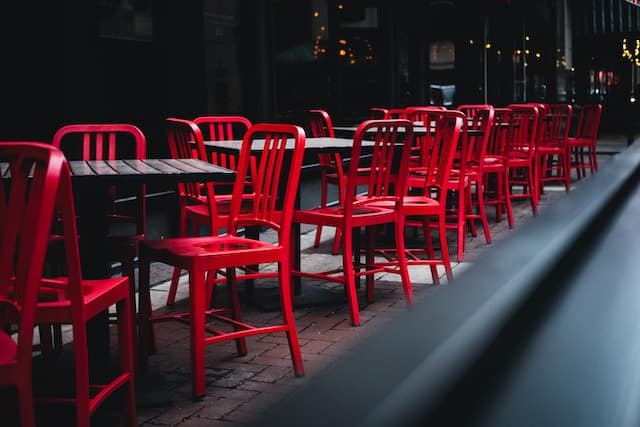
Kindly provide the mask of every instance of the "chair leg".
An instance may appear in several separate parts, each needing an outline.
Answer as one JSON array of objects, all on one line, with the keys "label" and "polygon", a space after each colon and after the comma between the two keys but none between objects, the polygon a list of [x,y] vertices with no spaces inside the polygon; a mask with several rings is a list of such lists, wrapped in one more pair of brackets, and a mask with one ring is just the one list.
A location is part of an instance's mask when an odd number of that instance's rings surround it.
[{"label": "chair leg", "polygon": [[140,313],[139,320],[139,324],[138,355],[140,368],[145,369],[148,365],[148,355],[155,352],[155,340],[153,336],[153,326],[150,319],[152,311],[149,283],[150,267],[148,262],[141,260],[139,270],[139,282],[138,305]]},{"label": "chair leg", "polygon": [[[241,316],[240,303],[237,286],[235,268],[227,268],[227,286],[230,298],[233,319],[237,321],[241,321]],[[248,353],[246,341],[246,338],[243,337],[236,340],[236,348],[239,355],[244,356]],[[242,329],[236,326],[234,330],[239,330]]]},{"label": "chair leg", "polygon": [[403,215],[400,215],[396,218],[395,227],[396,256],[397,256],[399,272],[406,302],[408,309],[412,309],[414,305],[414,300],[412,287],[408,270],[408,263],[406,254],[405,239],[405,219]]},{"label": "chair leg", "polygon": [[476,183],[476,191],[478,203],[478,210],[480,217],[482,225],[486,243],[489,244],[492,242],[486,209],[484,201],[482,180],[478,180]]},{"label": "chair leg", "polygon": [[[457,221],[457,261],[462,263],[463,258],[465,242],[466,220],[465,206],[466,202],[466,193],[468,190],[468,186],[461,186],[458,191],[458,205],[457,212],[458,216]],[[460,177],[461,181],[464,178]]]},{"label": "chair leg", "polygon": [[[326,207],[327,203],[327,180],[324,172],[321,172],[321,196],[320,207]],[[323,225],[317,225],[316,230],[314,242],[314,247],[319,247],[322,231]]]},{"label": "chair leg", "polygon": [[450,259],[448,248],[446,233],[446,218],[443,216],[438,219],[439,227],[440,243],[440,247],[442,260],[445,270],[448,281],[453,280],[453,276]]},{"label": "chair leg", "polygon": [[135,360],[136,347],[132,331],[135,331],[135,318],[130,315],[132,311],[131,306],[134,306],[134,301],[127,299],[119,301],[116,305],[116,310],[118,318],[118,338],[119,342],[118,349],[119,353],[120,369],[122,374],[127,373],[129,374],[126,391],[123,395],[124,418],[129,426],[133,427],[137,425],[136,418],[136,406],[134,378]]},{"label": "chair leg", "polygon": [[332,254],[335,255],[339,254],[340,250],[342,235],[342,230],[340,227],[336,227],[335,231],[334,240],[332,251]]},{"label": "chair leg", "polygon": [[75,391],[76,409],[76,425],[80,427],[89,427],[90,423],[90,405],[89,386],[90,382],[88,360],[88,351],[86,329],[85,325],[74,325],[73,330],[73,344],[75,363],[75,381],[76,387]]},{"label": "chair leg", "polygon": [[511,197],[512,197],[511,192],[510,171],[510,168],[507,167],[504,174],[504,195],[506,207],[509,228],[513,228],[514,226],[513,210],[512,206]]},{"label": "chair leg", "polygon": [[528,168],[528,174],[529,196],[532,208],[533,215],[537,215],[538,189],[537,191],[538,186],[537,184],[538,182],[535,167],[531,164]]},{"label": "chair leg", "polygon": [[353,255],[353,250],[352,233],[348,233],[344,232],[342,241],[343,243],[342,254],[344,270],[344,285],[350,309],[351,319],[352,326],[360,326],[360,317],[355,281]]},{"label": "chair leg", "polygon": [[295,375],[299,377],[304,376],[305,373],[296,330],[293,312],[293,305],[290,297],[291,293],[291,274],[290,276],[291,267],[288,259],[284,259],[279,266],[280,288],[280,296],[283,318],[285,325],[287,325],[287,331],[286,333]]},{"label": "chair leg", "polygon": [[28,378],[21,378],[19,384],[16,384],[18,393],[17,392],[20,416],[20,425],[23,427],[35,427],[34,403],[33,398],[32,381],[31,377]]},{"label": "chair leg", "polygon": [[[423,225],[425,245],[428,259],[432,260],[435,259],[435,253],[432,240],[431,233],[431,228],[429,225],[429,218],[424,217],[423,221],[424,223]],[[432,264],[431,263],[430,268],[432,279],[434,284],[440,284],[438,271],[436,265]]]},{"label": "chair leg", "polygon": [[191,356],[192,384],[192,393],[195,398],[202,398],[205,394],[205,319],[205,272],[201,271],[189,271],[190,326]]}]

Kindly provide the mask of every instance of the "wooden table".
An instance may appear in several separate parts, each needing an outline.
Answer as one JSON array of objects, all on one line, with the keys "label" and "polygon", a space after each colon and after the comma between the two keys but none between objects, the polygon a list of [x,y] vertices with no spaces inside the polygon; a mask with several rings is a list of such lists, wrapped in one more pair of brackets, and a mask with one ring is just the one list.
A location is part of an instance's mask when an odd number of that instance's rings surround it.
[{"label": "wooden table", "polygon": [[[93,279],[109,277],[111,273],[111,267],[103,251],[108,232],[109,225],[106,217],[111,205],[107,196],[109,186],[125,184],[144,184],[165,185],[170,188],[181,182],[204,182],[208,181],[231,182],[235,180],[235,172],[197,159],[132,159],[128,160],[74,160],[69,162],[74,190],[74,196],[79,215],[78,227],[82,242],[89,242],[81,245],[82,274],[85,279]],[[90,322],[89,343],[89,351],[92,361],[97,365],[97,369],[108,369],[109,339],[107,312]]]}]

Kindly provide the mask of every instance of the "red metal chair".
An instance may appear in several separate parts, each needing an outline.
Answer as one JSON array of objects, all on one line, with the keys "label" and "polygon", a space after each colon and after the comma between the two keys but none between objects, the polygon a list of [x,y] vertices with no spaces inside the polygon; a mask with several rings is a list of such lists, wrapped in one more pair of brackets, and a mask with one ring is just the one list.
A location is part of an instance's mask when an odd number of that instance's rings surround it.
[{"label": "red metal chair", "polygon": [[[131,289],[128,277],[86,280],[82,278],[74,202],[68,165],[62,153],[56,148],[48,144],[2,143],[0,147],[1,156],[12,164],[10,184],[12,188],[10,193],[2,193],[3,225],[8,228],[3,232],[0,289],[0,294],[6,302],[14,297],[23,298],[22,292],[27,291],[31,293],[34,289],[19,289],[24,285],[33,286],[34,281],[40,282],[35,318],[26,323],[58,325],[67,324],[72,326],[73,336],[73,353],[75,384],[73,396],[43,397],[37,400],[46,403],[76,403],[76,425],[88,427],[91,416],[109,396],[124,389],[124,417],[126,425],[136,425],[132,332],[133,324],[130,296]],[[113,305],[116,305],[118,343],[120,371],[109,378],[104,371],[99,384],[91,384],[89,374],[89,362],[87,342],[87,323]],[[51,206],[56,195],[59,210],[55,214],[62,224],[67,276],[42,278],[42,247],[48,244],[52,214]],[[26,357],[31,364],[31,351],[21,347],[21,363]],[[50,384],[49,376],[55,373],[55,369],[49,369],[42,381]],[[46,176],[48,190],[43,188],[40,183],[45,172]],[[20,237],[18,252],[11,248],[16,242],[16,237]],[[8,284],[13,274],[16,288]],[[38,165],[34,171],[30,172],[34,159]],[[25,205],[24,193],[32,195]],[[25,250],[33,260],[33,264],[27,260]],[[14,253],[19,263],[13,266]],[[33,178],[27,187],[28,176]],[[20,209],[27,209],[20,217]],[[56,391],[62,388],[58,383]],[[47,158],[50,166],[46,168]],[[20,341],[20,346],[27,344]]]},{"label": "red metal chair", "polygon": [[[477,236],[475,221],[479,219],[482,225],[486,243],[491,243],[491,236],[484,201],[484,160],[493,122],[494,112],[492,107],[479,106],[473,113],[470,119],[467,115],[467,120],[463,126],[462,137],[468,140],[461,145],[466,146],[466,157],[463,161],[464,165],[461,169],[464,177],[467,181],[465,195],[464,216],[458,219],[458,262],[462,261],[465,243],[465,227],[468,222],[472,236]],[[470,134],[467,130],[480,132],[480,135]],[[473,198],[473,188],[477,197]],[[453,177],[457,179],[460,185],[460,178]]]},{"label": "red metal chair", "polygon": [[[214,182],[214,189],[208,194],[201,183],[180,183],[178,187],[179,215],[179,236],[185,236],[189,235],[195,236],[199,234],[202,227],[213,227],[208,231],[212,234],[218,234],[226,227],[231,203],[231,194],[217,194],[215,190],[219,188]],[[176,118],[166,118],[165,123],[171,158],[198,158],[204,160],[222,160],[220,156],[215,155],[210,159],[205,148],[203,135],[199,126],[193,121]],[[173,305],[175,301],[181,270],[175,267],[167,296],[167,305]],[[201,125],[205,127],[213,126],[217,136],[221,136],[222,131],[213,124],[215,120],[203,119]],[[227,166],[237,166],[231,156],[226,156],[223,163]],[[250,180],[245,180],[245,190],[249,192],[242,197],[247,198],[251,191]],[[215,202],[212,209],[210,209],[208,197],[213,197]],[[250,169],[256,160],[252,156]],[[225,132],[225,136],[230,136],[229,132]],[[212,273],[211,280],[216,276]],[[223,125],[222,129],[228,130]],[[243,119],[239,121],[245,123]]]},{"label": "red metal chair", "polygon": [[[453,279],[446,232],[447,224],[447,190],[450,180],[450,176],[455,158],[465,117],[461,112],[453,110],[442,110],[436,118],[432,144],[429,156],[425,159],[423,179],[408,179],[408,191],[400,203],[398,212],[399,218],[396,223],[396,233],[400,234],[405,225],[423,228],[425,237],[425,249],[407,250],[408,258],[407,265],[429,265],[434,283],[440,283],[437,265],[443,265],[448,281]],[[431,240],[430,230],[435,227],[438,231],[441,256],[437,259]],[[425,259],[420,254],[427,254]],[[418,190],[418,194],[413,193]]]},{"label": "red metal chair", "polygon": [[[536,156],[537,134],[539,130],[539,108],[529,104],[513,104],[509,106],[511,113],[510,131],[506,139],[505,155],[504,185],[505,203],[508,217],[509,227],[513,228],[514,224],[512,204],[513,199],[530,199],[533,215],[537,214],[538,193],[535,160]],[[513,193],[516,185],[521,189],[521,193]]]},{"label": "red metal chair", "polygon": [[[146,139],[142,131],[133,124],[106,123],[104,124],[72,124],[64,126],[57,130],[53,137],[52,144],[64,152],[68,160],[78,159],[91,160],[146,159]],[[144,185],[139,185],[134,190],[111,187],[110,192],[112,208],[108,216],[109,223],[113,224],[106,239],[108,258],[121,262],[123,276],[127,276],[131,285],[131,301],[135,300],[135,260],[138,254],[138,242],[146,237],[146,193]],[[135,199],[133,212],[127,212],[117,207],[116,198],[123,198],[135,194]]]},{"label": "red metal chair", "polygon": [[[247,354],[245,336],[283,332],[287,334],[295,375],[302,376],[304,372],[293,315],[291,280],[292,248],[291,241],[292,217],[304,152],[305,139],[304,132],[300,127],[280,124],[258,124],[250,128],[243,140],[229,214],[226,234],[197,237],[182,237],[142,242],[140,252],[141,366],[146,366],[148,353],[153,343],[153,323],[168,320],[185,321],[190,324],[192,384],[194,397],[201,397],[205,391],[204,346],[228,340],[236,340],[239,354]],[[250,325],[242,322],[235,278],[235,268],[244,266],[248,262],[254,264],[277,263],[283,323],[273,325]],[[189,311],[185,313],[173,313],[165,316],[152,314],[149,287],[150,266],[151,262],[162,262],[189,271]],[[231,296],[232,308],[209,309],[205,289],[206,273],[220,269],[227,269],[226,282]],[[249,170],[252,148],[257,141],[264,141],[264,147],[259,159],[256,179],[254,183],[255,194],[248,210],[244,209],[244,178]],[[239,228],[249,226],[269,227],[278,233],[277,243],[264,242],[236,235]],[[211,231],[215,229],[215,201],[212,183],[206,183],[204,187],[208,196],[209,224]],[[231,326],[230,331],[204,324],[207,317],[219,320]],[[288,155],[291,159],[288,169],[283,168]],[[287,149],[287,142],[294,144],[293,150]]]},{"label": "red metal chair", "polygon": [[540,119],[542,132],[538,139],[536,164],[538,168],[538,177],[540,193],[544,192],[544,184],[548,182],[555,182],[559,181],[564,184],[566,192],[569,192],[571,183],[570,164],[570,160],[567,149],[567,143],[572,117],[572,106],[568,104],[548,104],[546,110],[546,116]]},{"label": "red metal chair", "polygon": [[[11,180],[6,180],[0,187],[0,234],[2,238],[0,251],[0,386],[11,386],[16,388],[20,426],[30,427],[35,425],[32,384],[32,359],[34,330],[39,287],[43,272],[51,224],[54,215],[59,184],[65,159],[60,151],[42,143],[16,142],[2,142],[0,146],[0,159],[10,172]],[[2,418],[11,420],[12,416],[5,413]]]},{"label": "red metal chair", "polygon": [[[403,142],[401,159],[409,160],[409,153],[412,142],[412,125],[406,120],[370,120],[360,124],[355,132],[342,202],[338,205],[295,211],[294,222],[305,224],[339,227],[343,230],[342,242],[342,269],[319,272],[301,271],[293,272],[298,276],[342,283],[346,292],[351,315],[351,321],[354,326],[360,325],[359,307],[356,289],[356,278],[367,275],[367,299],[370,303],[374,299],[373,274],[390,270],[387,266],[375,265],[373,237],[377,226],[394,224],[396,217],[395,205],[400,195],[404,193],[403,184],[397,182],[398,170],[402,171],[402,165],[397,169],[394,155],[398,143]],[[354,241],[354,231],[366,227],[368,234],[365,263],[360,262],[359,240]],[[363,140],[373,139],[373,151],[369,162],[365,163],[362,153]],[[402,277],[402,284],[408,306],[412,305],[413,295],[408,277]],[[391,207],[381,207],[376,204],[391,201]]]},{"label": "red metal chair", "polygon": [[504,186],[504,177],[506,158],[505,153],[506,141],[511,131],[511,110],[507,108],[494,108],[494,116],[493,123],[489,131],[489,137],[483,160],[483,192],[485,205],[495,205],[496,222],[501,222],[503,210],[506,210],[506,204]]},{"label": "red metal chair", "polygon": [[588,168],[591,175],[598,170],[597,153],[596,149],[601,117],[603,108],[601,104],[585,104],[580,110],[577,127],[574,135],[568,137],[567,142],[567,155],[571,157],[571,169],[576,169],[578,179],[586,176],[586,169]]},{"label": "red metal chair", "polygon": [[[328,185],[331,184],[337,187],[338,195],[338,203],[342,198],[342,194],[344,187],[345,176],[343,168],[342,159],[340,153],[319,153],[318,158],[320,166],[321,188],[321,196],[320,207],[326,207],[328,202]],[[335,137],[332,121],[328,113],[325,110],[313,109],[309,111],[310,129],[312,137]],[[333,254],[338,254],[340,249],[341,229],[336,227],[334,237],[334,241],[332,251]],[[320,243],[323,225],[317,225],[314,243],[314,247],[318,247]]]}]

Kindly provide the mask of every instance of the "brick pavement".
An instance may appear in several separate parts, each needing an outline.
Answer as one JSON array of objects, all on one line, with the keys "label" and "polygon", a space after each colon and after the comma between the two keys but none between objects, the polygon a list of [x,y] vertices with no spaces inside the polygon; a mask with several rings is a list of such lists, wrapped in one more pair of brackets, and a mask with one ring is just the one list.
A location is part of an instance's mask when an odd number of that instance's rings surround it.
[{"label": "brick pavement", "polygon": [[[175,323],[165,323],[156,326],[158,352],[149,358],[149,369],[142,374],[138,382],[138,424],[142,426],[239,426],[248,424],[252,418],[277,399],[301,386],[365,337],[376,332],[381,325],[406,311],[402,289],[393,275],[380,277],[376,284],[376,301],[367,305],[364,297],[360,298],[362,326],[352,327],[349,320],[349,311],[341,289],[335,284],[318,284],[327,295],[333,295],[332,304],[318,305],[296,305],[295,314],[302,354],[307,377],[297,378],[293,376],[285,334],[248,337],[248,355],[240,357],[235,354],[235,344],[231,342],[208,346],[206,350],[206,397],[197,401],[192,400],[189,361],[189,339],[187,326]],[[480,230],[478,237],[468,239],[464,263],[454,263],[454,276],[460,274],[483,254],[533,218],[528,202],[515,202],[516,228],[509,230],[506,219],[497,224],[490,209],[490,221],[493,243],[487,246]],[[97,426],[118,425],[119,401],[109,402],[94,415],[93,424]],[[267,323],[279,317],[279,312],[260,309],[246,302],[243,306],[243,316],[247,321]],[[303,237],[303,263],[316,262],[318,252],[329,253],[331,242],[324,242],[320,249],[309,248],[314,234],[310,228]],[[427,276],[418,274],[414,271],[412,277],[416,301],[427,298],[435,286]],[[552,188],[545,192],[540,201],[540,211],[566,194],[562,188]],[[154,287],[154,306],[162,311],[168,285],[164,283]],[[168,277],[169,269],[160,267],[153,272],[156,280]],[[41,417],[40,422],[52,421],[58,425],[59,419]],[[324,255],[323,262],[335,262],[336,257]],[[177,299],[185,296],[186,286],[181,286]],[[612,156],[606,155],[599,158],[603,164]],[[184,300],[176,303],[177,310],[185,304]],[[453,234],[448,237],[455,248]],[[327,231],[327,238],[334,233]]]}]

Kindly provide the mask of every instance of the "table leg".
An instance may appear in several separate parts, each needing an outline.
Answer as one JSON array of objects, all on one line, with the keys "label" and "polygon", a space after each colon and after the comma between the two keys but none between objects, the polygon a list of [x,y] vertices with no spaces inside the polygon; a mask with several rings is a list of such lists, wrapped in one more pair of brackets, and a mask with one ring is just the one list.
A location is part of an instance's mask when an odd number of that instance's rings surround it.
[{"label": "table leg", "polygon": [[[104,250],[106,246],[105,240],[108,233],[108,225],[105,214],[110,208],[110,201],[107,196],[107,190],[101,191],[94,188],[78,191],[78,203],[80,247],[83,279],[97,279],[110,277],[111,267],[107,255]],[[108,311],[103,311],[87,322],[87,341],[92,378],[99,379],[108,372],[110,364],[110,336],[108,324]],[[105,194],[105,197],[96,197],[96,194]]]}]

